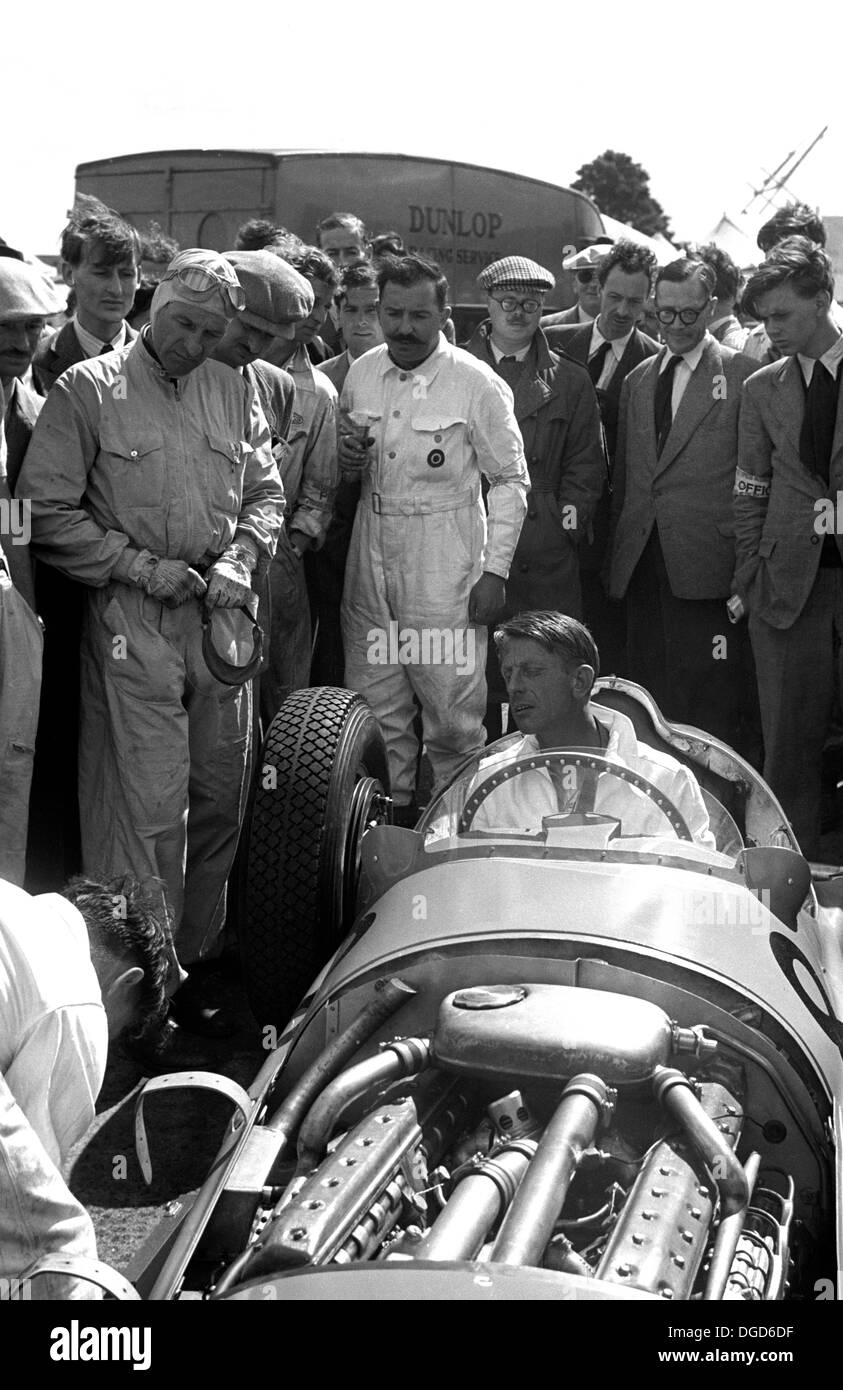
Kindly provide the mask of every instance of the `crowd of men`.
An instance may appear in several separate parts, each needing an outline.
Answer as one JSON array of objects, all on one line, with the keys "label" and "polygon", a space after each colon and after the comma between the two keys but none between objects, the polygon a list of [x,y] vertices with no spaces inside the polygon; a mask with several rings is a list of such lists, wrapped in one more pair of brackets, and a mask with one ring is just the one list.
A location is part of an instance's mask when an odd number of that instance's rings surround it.
[{"label": "crowd of men", "polygon": [[[137,1054],[145,1066],[177,1065],[185,1036],[224,1036],[232,1024],[207,991],[208,967],[221,953],[229,882],[255,765],[256,742],[291,691],[309,684],[346,685],[367,697],[386,737],[395,822],[412,826],[420,812],[422,747],[436,785],[503,731],[514,677],[486,635],[526,614],[539,610],[586,621],[609,671],[643,684],[667,718],[717,735],[765,773],[809,858],[819,853],[823,748],[837,715],[843,567],[836,501],[843,483],[843,417],[837,415],[843,336],[822,222],[799,204],[776,213],[759,235],[759,265],[746,282],[725,253],[709,245],[658,267],[649,249],[629,241],[584,244],[573,261],[578,304],[564,313],[544,313],[556,276],[522,253],[486,265],[476,282],[486,315],[457,347],[446,278],[437,265],[405,250],[394,232],[371,238],[357,216],[337,212],[318,225],[313,246],[268,221],[246,223],[229,253],[179,248],[160,235],[147,238],[105,206],[82,199],[61,236],[61,276],[72,297],[67,307],[40,269],[4,246],[0,258],[0,873],[0,998],[6,1021],[0,1065],[11,1094],[0,1107],[13,1151],[22,1109],[49,1160],[66,1147],[30,1084],[64,1045],[50,1036],[25,1059],[14,1038],[56,1011],[57,981],[23,1001],[13,961],[27,949],[15,914],[47,914],[65,952],[67,912],[53,896],[72,875],[87,875],[73,898],[84,924],[95,883],[138,885],[133,919],[160,924],[154,952],[132,935],[96,948],[80,994],[84,1008],[132,993]],[[91,1100],[102,1077],[102,1046],[67,1084]]]}]

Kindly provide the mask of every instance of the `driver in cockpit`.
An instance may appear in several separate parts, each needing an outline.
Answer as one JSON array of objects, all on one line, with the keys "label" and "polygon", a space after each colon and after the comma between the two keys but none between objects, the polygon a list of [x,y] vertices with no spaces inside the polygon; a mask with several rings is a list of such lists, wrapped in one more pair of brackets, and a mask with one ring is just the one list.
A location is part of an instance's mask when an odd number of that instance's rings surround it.
[{"label": "driver in cockpit", "polygon": [[[592,636],[583,624],[558,612],[524,612],[501,624],[493,633],[513,719],[524,736],[520,742],[482,760],[474,781],[475,787],[504,765],[546,748],[585,749],[638,773],[662,791],[684,818],[697,844],[714,849],[715,843],[700,786],[690,770],[667,753],[638,742],[630,719],[589,699],[599,668],[599,654]],[[670,836],[671,828],[656,803],[639,790],[613,776],[582,770],[573,778],[570,769],[561,766],[531,770],[500,786],[479,807],[473,819],[473,830],[509,828],[533,833],[541,829],[543,815],[592,811],[620,820],[622,836]]]}]

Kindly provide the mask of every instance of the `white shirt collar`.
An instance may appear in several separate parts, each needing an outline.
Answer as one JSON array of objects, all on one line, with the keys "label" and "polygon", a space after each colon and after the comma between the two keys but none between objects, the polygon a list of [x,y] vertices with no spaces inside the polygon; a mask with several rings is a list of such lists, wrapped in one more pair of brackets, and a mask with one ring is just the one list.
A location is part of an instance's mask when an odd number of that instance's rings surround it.
[{"label": "white shirt collar", "polygon": [[126,330],[127,326],[125,320],[121,324],[120,330],[112,340],[104,340],[95,336],[82,327],[75,313],[71,321],[80,345],[88,358],[98,356],[106,345],[115,350],[123,347],[126,340]]},{"label": "white shirt collar", "polygon": [[[710,335],[707,333],[694,348],[683,354],[679,354],[692,373],[699,364]],[[674,354],[667,347],[659,367],[659,374],[666,370],[667,366]]]},{"label": "white shirt collar", "polygon": [[609,341],[612,353],[619,363],[635,330],[635,324],[623,338],[612,340],[606,340],[598,326],[599,318],[593,321],[592,336],[589,351],[589,357],[593,356],[605,340]]},{"label": "white shirt collar", "polygon": [[490,333],[489,340],[489,346],[496,364],[500,362],[504,357],[514,357],[517,362],[524,361],[529,351],[533,341],[528,342],[524,347],[515,352],[507,352],[506,350],[499,348],[492,338]]},{"label": "white shirt collar", "polygon": [[840,365],[843,360],[843,333],[841,333],[829,349],[818,359],[807,357],[801,354],[796,354],[807,386],[812,378],[814,362],[820,360],[830,373],[832,377],[836,382]]}]

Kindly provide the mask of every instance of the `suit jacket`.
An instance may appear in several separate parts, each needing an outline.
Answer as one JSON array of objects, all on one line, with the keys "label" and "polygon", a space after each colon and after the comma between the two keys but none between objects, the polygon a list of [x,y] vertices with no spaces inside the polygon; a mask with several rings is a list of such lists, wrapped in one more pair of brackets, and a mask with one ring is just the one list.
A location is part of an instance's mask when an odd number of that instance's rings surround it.
[{"label": "suit jacket", "polygon": [[[46,394],[67,368],[87,359],[76,333],[73,322],[69,320],[49,338],[43,340],[37,349],[33,359],[33,375],[40,389]],[[126,346],[138,336],[136,331],[127,324],[125,342]]]},{"label": "suit jacket", "polygon": [[702,356],[683,395],[659,459],[654,418],[654,396],[661,363],[670,350],[666,348],[642,363],[627,377],[622,390],[612,506],[609,596],[622,599],[656,522],[671,589],[676,597],[686,599],[725,599],[730,593],[736,564],[732,501],[738,450],[738,422],[742,383],[755,369],[755,364],[706,335]]},{"label": "suit jacket", "polygon": [[[617,365],[606,389],[597,391],[610,462],[613,463],[617,444],[618,412],[622,387],[627,376],[641,362],[659,351],[659,345],[651,338],[636,328],[631,335],[620,361]],[[549,331],[548,340],[553,349],[560,348],[575,360],[587,365],[593,329],[593,323],[555,327]]]},{"label": "suit jacket", "polygon": [[[506,617],[529,608],[580,609],[580,588],[576,549],[579,538],[586,533],[605,480],[606,470],[596,396],[586,370],[550,348],[543,333],[539,329],[514,392],[514,411],[523,439],[531,486],[526,515],[511,566],[507,589]],[[478,326],[466,349],[488,365],[495,364],[489,345],[489,320]]]},{"label": "suit jacket", "polygon": [[338,355],[318,364],[318,369],[326,375],[336,388],[337,392],[341,394],[350,365],[350,360],[348,352],[344,350]]},{"label": "suit jacket", "polygon": [[543,330],[549,327],[554,327],[562,325],[577,325],[582,326],[579,316],[579,306],[576,304],[568,309],[543,316],[540,321],[540,326]]},{"label": "suit jacket", "polygon": [[10,390],[7,394],[6,440],[7,446],[7,474],[11,495],[14,496],[17,479],[39,413],[46,399],[24,385],[21,380],[15,379]]},{"label": "suit jacket", "polygon": [[805,396],[798,359],[787,356],[756,371],[745,386],[740,425],[739,464],[734,501],[737,559],[736,586],[751,612],[778,629],[789,628],[801,612],[816,581],[825,531],[833,535],[842,556],[843,548],[835,517],[826,527],[818,523],[831,509],[816,506],[823,499],[837,499],[843,487],[843,408],[838,408],[828,484],[805,467],[800,458],[799,443],[805,407]]}]

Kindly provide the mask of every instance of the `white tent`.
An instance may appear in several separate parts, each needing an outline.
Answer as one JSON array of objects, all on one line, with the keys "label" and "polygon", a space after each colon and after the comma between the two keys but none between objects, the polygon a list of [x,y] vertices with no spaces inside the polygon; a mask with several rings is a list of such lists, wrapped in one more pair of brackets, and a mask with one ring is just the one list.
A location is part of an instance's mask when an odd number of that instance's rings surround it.
[{"label": "white tent", "polygon": [[664,265],[677,258],[681,253],[674,248],[663,236],[651,237],[624,223],[601,213],[605,234],[617,240],[623,239],[632,241],[638,244],[647,246],[654,254],[659,265]]},{"label": "white tent", "polygon": [[702,241],[704,243],[712,242],[728,254],[739,268],[746,269],[756,266],[763,260],[763,255],[757,246],[755,239],[758,223],[757,218],[751,223],[739,218],[731,218],[724,212],[720,220]]}]

